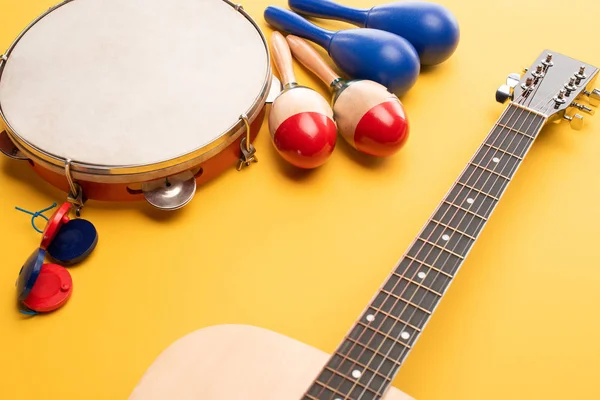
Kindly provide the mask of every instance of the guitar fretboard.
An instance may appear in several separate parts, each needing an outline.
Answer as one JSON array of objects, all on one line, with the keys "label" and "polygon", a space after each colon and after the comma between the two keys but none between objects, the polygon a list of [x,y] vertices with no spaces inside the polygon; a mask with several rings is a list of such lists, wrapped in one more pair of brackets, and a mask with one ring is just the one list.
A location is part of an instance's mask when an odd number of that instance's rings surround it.
[{"label": "guitar fretboard", "polygon": [[305,394],[302,400],[377,400],[382,398],[463,262],[540,131],[545,123],[545,117],[512,103],[505,111],[403,257]]}]

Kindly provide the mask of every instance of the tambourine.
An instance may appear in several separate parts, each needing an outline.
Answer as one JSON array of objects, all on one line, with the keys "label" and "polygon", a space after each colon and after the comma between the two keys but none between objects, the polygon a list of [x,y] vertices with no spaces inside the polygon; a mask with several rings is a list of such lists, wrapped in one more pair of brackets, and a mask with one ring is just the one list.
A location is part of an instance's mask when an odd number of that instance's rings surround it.
[{"label": "tambourine", "polygon": [[263,123],[266,106],[281,89],[279,81],[273,76],[267,42],[256,22],[240,6],[225,0],[68,0],[48,10],[26,28],[0,58],[0,150],[9,157],[27,162],[42,179],[67,193],[70,202],[79,210],[88,199],[119,202],[145,200],[162,211],[180,209],[191,201],[199,185],[236,166],[239,171],[257,161],[256,149],[252,144]]}]

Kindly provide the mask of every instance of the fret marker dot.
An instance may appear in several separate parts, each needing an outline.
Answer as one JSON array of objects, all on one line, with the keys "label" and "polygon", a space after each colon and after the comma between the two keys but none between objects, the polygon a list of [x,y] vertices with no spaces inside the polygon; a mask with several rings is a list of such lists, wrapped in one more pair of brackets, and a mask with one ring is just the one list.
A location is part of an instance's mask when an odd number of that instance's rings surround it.
[{"label": "fret marker dot", "polygon": [[417,276],[418,276],[419,279],[424,279],[426,277],[426,273],[424,272],[419,272]]},{"label": "fret marker dot", "polygon": [[495,163],[499,163],[500,159],[496,157],[491,160]]},{"label": "fret marker dot", "polygon": [[447,235],[443,235],[442,238],[444,241],[448,241],[450,238],[450,236],[446,234]]},{"label": "fret marker dot", "polygon": [[405,340],[409,339],[410,338],[410,334],[407,332],[405,331],[401,333],[401,338]]},{"label": "fret marker dot", "polygon": [[361,371],[357,370],[353,370],[352,372],[352,376],[356,379],[360,378],[362,375]]},{"label": "fret marker dot", "polygon": [[371,314],[370,314],[366,316],[367,321],[372,322],[375,320],[375,316]]},{"label": "fret marker dot", "polygon": [[468,198],[467,201],[468,204],[472,204],[474,203],[474,199],[470,198]]}]

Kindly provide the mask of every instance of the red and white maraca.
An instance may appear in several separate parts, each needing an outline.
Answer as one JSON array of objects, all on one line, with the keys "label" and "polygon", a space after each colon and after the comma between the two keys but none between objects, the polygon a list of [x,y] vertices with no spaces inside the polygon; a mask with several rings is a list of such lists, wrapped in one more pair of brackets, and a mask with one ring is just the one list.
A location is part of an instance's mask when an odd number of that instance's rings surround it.
[{"label": "red and white maraca", "polygon": [[337,138],[337,125],[333,118],[333,110],[324,97],[312,89],[299,85],[296,81],[293,66],[293,59],[289,46],[282,34],[278,32],[274,32],[271,38],[272,51],[275,64],[280,73],[284,88],[281,94],[274,100],[269,117],[269,128],[273,143],[278,152],[286,161],[299,168],[310,169],[316,168],[324,164],[329,158],[335,149]]},{"label": "red and white maraca", "polygon": [[294,57],[327,84],[333,92],[333,104],[334,117],[341,135],[349,144],[362,153],[378,157],[387,157],[393,155],[403,148],[409,137],[410,125],[404,108],[397,96],[388,91],[386,87],[376,82],[368,80],[355,80],[347,81],[343,79],[328,66],[325,61],[310,44],[303,39],[293,35],[287,35],[287,41]]}]

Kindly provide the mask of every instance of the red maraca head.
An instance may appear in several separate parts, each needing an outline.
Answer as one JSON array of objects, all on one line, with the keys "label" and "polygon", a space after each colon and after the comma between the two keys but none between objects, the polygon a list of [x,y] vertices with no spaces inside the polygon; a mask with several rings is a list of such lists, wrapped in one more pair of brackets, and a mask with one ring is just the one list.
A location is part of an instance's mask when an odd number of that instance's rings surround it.
[{"label": "red maraca head", "polygon": [[335,116],[340,132],[344,139],[360,152],[377,157],[387,157],[393,155],[403,148],[409,137],[410,125],[403,106],[397,97],[388,91],[386,87],[375,82],[366,80],[357,80],[350,83],[337,97],[334,107]]},{"label": "red maraca head", "polygon": [[298,86],[282,93],[273,103],[269,118],[269,125],[271,137],[278,152],[286,161],[299,168],[312,169],[323,165],[334,151],[337,139],[337,126],[333,118],[333,111],[327,102],[320,94],[309,88]]}]

